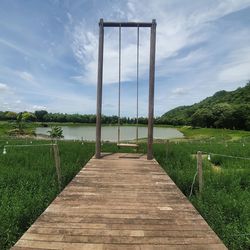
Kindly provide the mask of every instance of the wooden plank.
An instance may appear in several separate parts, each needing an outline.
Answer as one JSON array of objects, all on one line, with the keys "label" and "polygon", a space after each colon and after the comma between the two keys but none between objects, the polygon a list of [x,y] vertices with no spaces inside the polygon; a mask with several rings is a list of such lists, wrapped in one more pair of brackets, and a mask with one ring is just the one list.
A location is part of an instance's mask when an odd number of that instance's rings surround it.
[{"label": "wooden plank", "polygon": [[164,245],[159,244],[155,245],[148,245],[144,244],[140,245],[132,244],[118,244],[120,245],[114,244],[88,244],[84,245],[81,243],[72,243],[68,244],[64,243],[65,244],[59,244],[55,245],[47,246],[47,249],[43,244],[42,248],[40,245],[36,248],[32,247],[16,247],[18,246],[13,247],[13,250],[25,250],[52,249],[62,249],[83,250],[94,250],[92,249],[96,250],[100,249],[105,250],[155,250],[184,250],[182,249],[189,250],[220,250],[221,248],[221,244],[212,244],[206,245],[208,244],[182,245],[168,245],[164,244]]},{"label": "wooden plank", "polygon": [[136,237],[151,236],[157,237],[158,236],[163,236],[179,238],[194,237],[206,237],[206,235],[210,235],[213,236],[213,231],[212,233],[210,229],[204,230],[192,230],[191,232],[188,230],[175,230],[159,231],[161,232],[154,230],[121,230],[117,229],[112,230],[94,229],[74,229],[66,228],[64,229],[40,227],[31,227],[29,231],[25,234],[40,234],[59,235],[63,233],[65,235],[89,235],[112,236],[132,236]]},{"label": "wooden plank", "polygon": [[140,146],[138,144],[124,143],[118,143],[117,146],[120,147],[132,147],[137,148]]},{"label": "wooden plank", "polygon": [[146,236],[141,234],[137,234],[140,236],[128,236],[114,235],[116,236],[110,235],[106,236],[100,235],[84,235],[50,234],[38,234],[26,233],[22,239],[22,241],[59,242],[70,243],[84,243],[89,244],[90,241],[92,245],[93,244],[151,244],[164,244],[173,245],[177,244],[181,245],[204,244],[219,244],[220,240],[214,237],[206,235],[202,235],[198,237],[192,237],[188,236],[184,237],[177,237],[172,235],[168,236]]},{"label": "wooden plank", "polygon": [[12,249],[104,249],[144,249],[148,250],[167,249],[227,249],[197,211],[166,174],[155,160],[147,161],[145,155],[137,159],[120,157],[127,154],[118,153],[111,155],[107,154],[99,159],[92,158],[27,231],[15,245]]}]

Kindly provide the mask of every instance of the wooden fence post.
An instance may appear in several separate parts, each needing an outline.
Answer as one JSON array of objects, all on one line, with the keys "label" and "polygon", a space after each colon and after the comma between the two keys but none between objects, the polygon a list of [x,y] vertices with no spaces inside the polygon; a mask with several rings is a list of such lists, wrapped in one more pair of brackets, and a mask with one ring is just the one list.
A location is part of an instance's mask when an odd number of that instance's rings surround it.
[{"label": "wooden fence post", "polygon": [[169,152],[169,140],[166,140],[166,160]]},{"label": "wooden fence post", "polygon": [[57,144],[53,144],[52,146],[54,155],[54,159],[56,171],[57,175],[58,183],[59,190],[61,191],[61,167],[60,160],[59,149]]},{"label": "wooden fence post", "polygon": [[203,192],[202,191],[203,185],[203,180],[202,165],[202,153],[203,152],[199,151],[197,153],[197,165],[198,175],[199,189],[199,193]]}]

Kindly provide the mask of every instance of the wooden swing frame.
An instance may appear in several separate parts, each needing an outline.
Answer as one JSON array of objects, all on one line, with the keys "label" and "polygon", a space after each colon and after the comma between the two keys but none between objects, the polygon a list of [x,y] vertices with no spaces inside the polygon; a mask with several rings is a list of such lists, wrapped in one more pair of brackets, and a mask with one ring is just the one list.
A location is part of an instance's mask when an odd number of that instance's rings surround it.
[{"label": "wooden swing frame", "polygon": [[[97,159],[101,158],[101,125],[102,103],[102,97],[103,75],[103,59],[104,37],[104,27],[119,27],[119,54],[120,52],[120,47],[121,43],[120,38],[121,27],[136,27],[139,34],[139,28],[141,27],[145,28],[146,27],[151,28],[150,43],[150,58],[149,81],[149,90],[148,113],[148,129],[147,152],[147,159],[149,160],[153,159],[153,131],[154,109],[154,91],[155,69],[155,58],[156,36],[156,22],[153,18],[152,23],[134,22],[104,22],[103,19],[100,19],[99,26],[99,38],[98,61],[98,65],[97,88],[97,100],[96,123],[96,147],[95,156]],[[118,126],[118,145],[118,147],[125,146],[133,147],[138,148],[138,144],[126,144],[120,143],[120,130]],[[120,69],[120,54],[119,57],[119,88],[118,113],[118,117],[120,117]],[[138,122],[138,62],[139,58],[137,52],[137,124]],[[138,123],[136,132],[138,141]],[[138,49],[138,39],[137,41],[137,51]],[[119,118],[118,120],[118,124],[119,126]]]}]

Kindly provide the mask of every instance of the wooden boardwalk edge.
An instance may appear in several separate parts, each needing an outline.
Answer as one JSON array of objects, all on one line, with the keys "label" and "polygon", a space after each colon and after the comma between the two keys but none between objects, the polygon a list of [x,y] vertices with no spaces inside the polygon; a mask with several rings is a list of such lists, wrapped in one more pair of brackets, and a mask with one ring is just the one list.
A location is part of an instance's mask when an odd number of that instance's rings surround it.
[{"label": "wooden boardwalk edge", "polygon": [[119,249],[134,250],[191,249],[227,249],[221,241],[198,212],[177,187],[171,179],[160,166],[156,160],[147,160],[145,155],[139,155],[116,153],[106,155],[100,159],[93,158],[89,161],[24,234],[12,248],[13,250],[47,249],[73,249],[106,250]]}]

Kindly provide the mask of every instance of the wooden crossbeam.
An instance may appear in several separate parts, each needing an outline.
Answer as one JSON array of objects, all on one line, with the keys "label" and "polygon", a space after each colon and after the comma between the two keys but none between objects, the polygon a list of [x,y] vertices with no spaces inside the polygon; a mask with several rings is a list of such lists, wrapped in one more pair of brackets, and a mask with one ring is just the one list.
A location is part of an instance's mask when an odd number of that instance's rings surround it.
[{"label": "wooden crossbeam", "polygon": [[103,27],[151,27],[152,25],[152,21],[151,23],[147,22],[103,22]]}]

